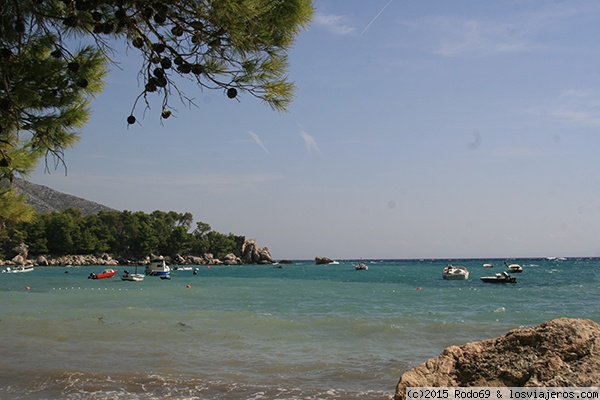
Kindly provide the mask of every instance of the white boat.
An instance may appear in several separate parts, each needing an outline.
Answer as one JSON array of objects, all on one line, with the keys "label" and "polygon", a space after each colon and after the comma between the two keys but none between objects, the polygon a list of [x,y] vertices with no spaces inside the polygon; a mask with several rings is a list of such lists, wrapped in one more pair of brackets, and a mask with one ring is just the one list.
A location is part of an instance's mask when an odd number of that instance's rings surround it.
[{"label": "white boat", "polygon": [[486,268],[491,268],[495,267],[492,265],[494,264],[487,263],[483,264],[483,267]]},{"label": "white boat", "polygon": [[22,273],[31,272],[35,269],[33,265],[26,265],[24,266],[20,266],[8,267],[1,272],[3,273]]},{"label": "white boat", "polygon": [[457,266],[449,265],[443,269],[442,275],[443,279],[450,280],[465,280],[469,278],[469,273],[466,267],[462,266]]},{"label": "white boat", "polygon": [[180,271],[190,271],[194,269],[190,266],[183,266],[177,265],[172,268],[173,271],[177,270]]},{"label": "white boat", "polygon": [[137,272],[137,265],[135,268],[135,272],[131,274],[128,270],[124,270],[124,272],[122,276],[121,275],[121,280],[126,281],[141,281],[144,279],[145,275]]},{"label": "white boat", "polygon": [[146,275],[153,276],[168,277],[170,273],[170,267],[166,263],[163,257],[161,256],[151,260],[149,265],[147,265],[145,269]]},{"label": "white boat", "polygon": [[356,265],[355,269],[358,270],[368,270],[368,266],[362,262],[357,265]]},{"label": "white boat", "polygon": [[508,272],[517,273],[523,272],[523,268],[518,264],[509,264],[511,265],[507,265]]},{"label": "white boat", "polygon": [[501,272],[503,273],[497,273],[493,276],[488,276],[480,277],[480,278],[483,282],[492,283],[516,283],[516,277],[511,276],[505,271]]}]

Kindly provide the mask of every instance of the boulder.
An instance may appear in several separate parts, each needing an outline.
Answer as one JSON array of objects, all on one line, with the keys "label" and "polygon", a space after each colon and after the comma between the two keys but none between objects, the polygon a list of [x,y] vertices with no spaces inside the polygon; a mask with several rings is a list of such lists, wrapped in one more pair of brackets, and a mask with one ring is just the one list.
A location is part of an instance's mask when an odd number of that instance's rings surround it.
[{"label": "boulder", "polygon": [[452,346],[447,348],[436,358],[430,360],[404,373],[397,385],[394,400],[404,400],[407,387],[455,387],[478,386],[503,387],[554,387],[573,386],[583,387],[596,386],[600,380],[600,325],[590,320],[581,319],[560,318],[543,323],[538,326],[513,330],[495,339],[469,343],[462,346]]},{"label": "boulder", "polygon": [[258,247],[256,240],[250,239],[246,240],[242,246],[242,254],[241,259],[242,263],[247,264],[272,264],[273,260],[268,248],[265,247],[261,248]]},{"label": "boulder", "polygon": [[222,261],[224,265],[240,265],[243,263],[242,262],[235,254],[231,253],[229,253],[224,257]]},{"label": "boulder", "polygon": [[50,265],[46,257],[44,256],[38,256],[36,260],[36,264],[39,266],[46,266]]},{"label": "boulder", "polygon": [[258,260],[258,247],[256,242],[253,238],[245,241],[242,246],[242,250],[241,255],[242,261],[246,264],[255,264]]},{"label": "boulder", "polygon": [[258,253],[259,257],[257,263],[262,264],[271,264],[273,263],[273,259],[268,248],[267,247],[263,247],[258,249]]},{"label": "boulder", "polygon": [[219,260],[215,259],[213,254],[211,253],[206,253],[203,255],[204,261],[205,259],[204,263],[207,265],[212,265],[217,264]]},{"label": "boulder", "polygon": [[21,256],[23,260],[27,260],[28,256],[28,250],[29,246],[24,243],[20,243],[20,244],[16,246],[12,249],[15,254]]},{"label": "boulder", "polygon": [[191,256],[187,256],[185,260],[185,264],[196,265],[204,265],[206,262],[204,258],[202,257]]},{"label": "boulder", "polygon": [[326,257],[317,257],[319,256],[315,257],[315,262],[317,265],[328,264],[334,262],[334,260]]},{"label": "boulder", "polygon": [[12,258],[12,260],[11,260],[14,265],[18,265],[21,266],[25,265],[26,261],[26,259],[20,254]]}]

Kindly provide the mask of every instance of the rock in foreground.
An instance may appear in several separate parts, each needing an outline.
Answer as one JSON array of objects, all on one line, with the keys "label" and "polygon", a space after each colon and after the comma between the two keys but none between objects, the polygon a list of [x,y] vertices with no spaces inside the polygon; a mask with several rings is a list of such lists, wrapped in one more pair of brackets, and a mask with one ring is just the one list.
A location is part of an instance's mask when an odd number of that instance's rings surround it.
[{"label": "rock in foreground", "polygon": [[596,386],[600,380],[600,325],[590,320],[563,318],[558,318],[533,327],[513,330],[495,339],[469,343],[462,346],[452,346],[445,349],[439,357],[430,360],[403,374],[396,388],[394,400],[405,399],[406,387],[454,387],[477,386],[510,387],[550,387],[577,386],[581,387]]}]

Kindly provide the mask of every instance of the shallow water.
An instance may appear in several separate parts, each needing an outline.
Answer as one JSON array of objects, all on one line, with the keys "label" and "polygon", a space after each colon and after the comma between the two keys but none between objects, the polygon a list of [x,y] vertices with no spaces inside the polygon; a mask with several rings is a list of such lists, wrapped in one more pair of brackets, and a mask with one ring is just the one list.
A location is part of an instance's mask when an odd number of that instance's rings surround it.
[{"label": "shallow water", "polygon": [[[0,274],[0,398],[5,399],[297,399],[389,399],[402,372],[438,355],[446,346],[495,337],[515,327],[533,325],[557,317],[588,318],[600,323],[600,259],[572,259],[561,261],[538,259],[518,261],[525,269],[514,285],[485,284],[478,277],[502,271],[500,260],[453,260],[454,264],[466,265],[471,274],[469,281],[443,281],[440,274],[448,260],[402,261],[368,261],[369,271],[354,271],[355,261],[342,262],[338,265],[315,265],[313,261],[296,262],[281,269],[268,266],[201,266],[197,276],[190,271],[174,271],[170,281],[148,276],[143,282],[124,282],[119,279],[87,280],[88,273],[101,271],[102,267],[41,267],[28,274]],[[498,267],[485,269],[481,264],[492,261]]]}]

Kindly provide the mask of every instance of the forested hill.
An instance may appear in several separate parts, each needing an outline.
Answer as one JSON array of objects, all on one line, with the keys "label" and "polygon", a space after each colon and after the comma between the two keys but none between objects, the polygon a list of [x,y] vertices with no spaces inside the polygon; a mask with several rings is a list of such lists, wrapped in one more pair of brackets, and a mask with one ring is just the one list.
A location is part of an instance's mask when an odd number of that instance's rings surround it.
[{"label": "forested hill", "polygon": [[83,215],[87,215],[94,214],[100,211],[113,211],[115,210],[100,204],[71,195],[54,190],[45,186],[32,183],[15,177],[13,183],[21,193],[25,194],[27,203],[34,207],[37,212],[42,213],[60,212],[70,208],[74,208],[80,210]]}]

